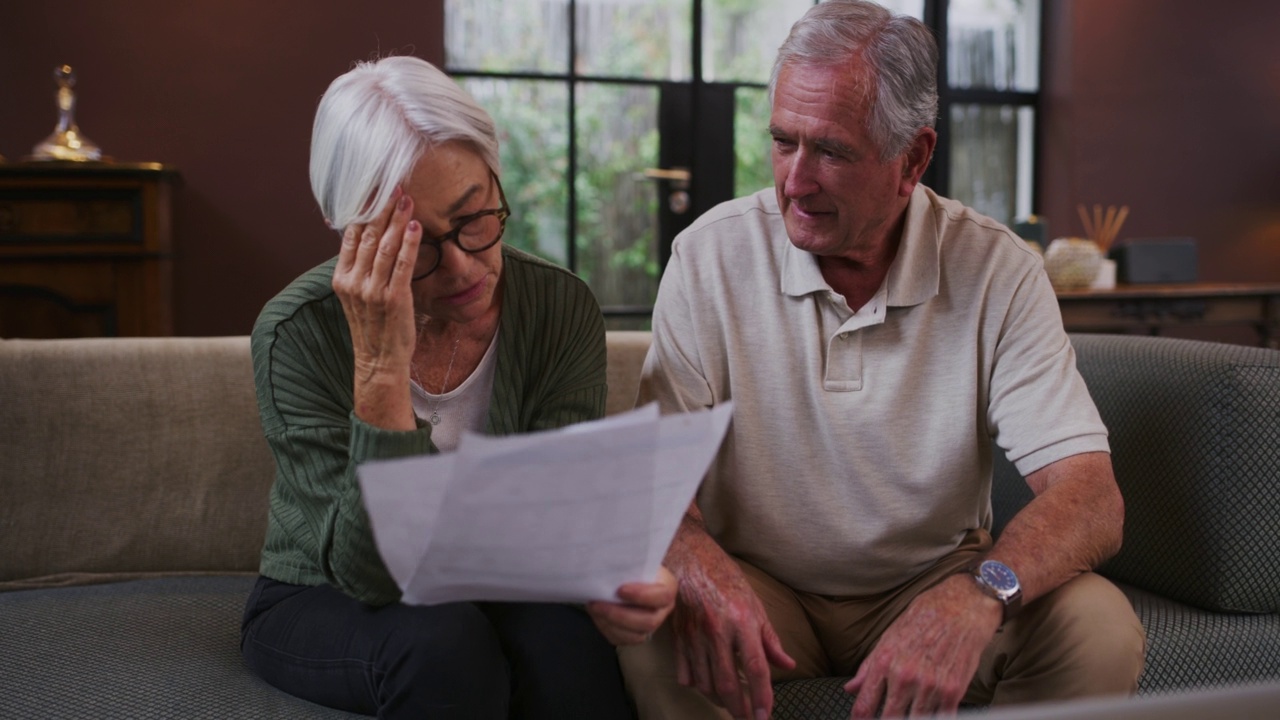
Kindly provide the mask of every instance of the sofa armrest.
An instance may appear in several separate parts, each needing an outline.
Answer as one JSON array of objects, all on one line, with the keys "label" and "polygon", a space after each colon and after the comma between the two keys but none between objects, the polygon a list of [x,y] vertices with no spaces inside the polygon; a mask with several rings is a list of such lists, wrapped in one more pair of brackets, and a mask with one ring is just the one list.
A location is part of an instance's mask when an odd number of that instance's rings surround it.
[{"label": "sofa armrest", "polygon": [[[1280,352],[1261,348],[1146,336],[1072,334],[1079,369],[1109,431],[1115,473],[1127,507],[1122,551],[1100,570],[1109,577],[1202,609],[1237,612],[1274,612],[1280,609]],[[1030,491],[1003,458],[997,457],[993,505],[999,527],[1030,498]]]}]

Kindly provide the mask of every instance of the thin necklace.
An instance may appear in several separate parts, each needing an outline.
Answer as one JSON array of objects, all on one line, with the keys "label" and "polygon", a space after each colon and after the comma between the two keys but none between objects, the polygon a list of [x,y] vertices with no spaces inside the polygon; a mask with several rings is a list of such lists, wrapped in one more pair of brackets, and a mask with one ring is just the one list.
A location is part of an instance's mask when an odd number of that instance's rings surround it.
[{"label": "thin necklace", "polygon": [[[434,409],[430,405],[430,399],[429,394],[427,399],[428,407],[431,411],[429,422],[433,425],[439,425],[441,421],[438,411],[444,395],[447,388],[457,351],[460,344],[461,336],[455,342],[455,343],[441,388],[437,396],[436,403]],[[411,374],[415,382],[426,392],[427,389],[418,376],[416,371],[411,361]]]}]

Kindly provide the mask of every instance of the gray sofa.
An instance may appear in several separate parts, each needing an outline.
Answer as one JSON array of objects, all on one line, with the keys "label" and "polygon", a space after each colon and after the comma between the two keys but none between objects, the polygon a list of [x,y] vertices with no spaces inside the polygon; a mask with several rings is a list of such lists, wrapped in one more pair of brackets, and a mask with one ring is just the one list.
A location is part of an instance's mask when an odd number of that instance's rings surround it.
[{"label": "gray sofa", "polygon": [[[260,682],[243,668],[238,653],[238,619],[257,564],[273,467],[257,422],[247,337],[0,341],[0,658],[0,718],[353,718],[291,697]],[[1280,678],[1280,352],[1146,337],[1074,336],[1082,370],[1111,430],[1117,474],[1129,504],[1125,548],[1104,572],[1123,584],[1148,628],[1150,646],[1144,693]],[[775,718],[847,717],[848,700],[839,689],[839,677],[779,685]],[[609,333],[610,412],[630,406],[649,336],[644,333]],[[1010,467],[999,468],[995,509],[1003,519],[1026,499]]]}]

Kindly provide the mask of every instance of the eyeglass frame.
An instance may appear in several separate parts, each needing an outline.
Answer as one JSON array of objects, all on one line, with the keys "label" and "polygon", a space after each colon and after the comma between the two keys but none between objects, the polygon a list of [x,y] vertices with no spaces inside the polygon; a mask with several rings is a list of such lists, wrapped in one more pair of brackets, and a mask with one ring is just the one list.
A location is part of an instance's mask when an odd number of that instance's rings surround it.
[{"label": "eyeglass frame", "polygon": [[[434,272],[439,267],[443,254],[442,245],[452,239],[461,251],[473,254],[490,249],[500,241],[505,233],[506,222],[511,217],[511,211],[499,178],[491,169],[489,174],[498,188],[501,204],[499,208],[482,210],[462,217],[456,222],[451,230],[433,239],[423,239],[419,246],[419,254],[424,246],[433,246],[436,251],[436,260],[430,269],[412,277],[412,281],[420,281]],[[472,249],[463,246],[458,241],[462,228],[474,221],[486,216],[496,216],[499,221],[499,231],[491,242],[480,248]]]}]

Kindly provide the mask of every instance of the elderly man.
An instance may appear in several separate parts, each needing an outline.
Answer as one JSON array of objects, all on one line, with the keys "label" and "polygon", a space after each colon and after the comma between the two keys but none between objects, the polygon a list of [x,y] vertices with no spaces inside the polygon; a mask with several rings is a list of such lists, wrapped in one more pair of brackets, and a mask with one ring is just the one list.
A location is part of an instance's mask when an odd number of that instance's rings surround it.
[{"label": "elderly man", "polygon": [[[927,27],[868,2],[832,0],[816,6],[796,24],[778,54],[771,81],[774,188],[712,209],[677,239],[660,289],[640,399],[659,401],[665,413],[695,410],[733,399],[736,407],[731,433],[676,536],[666,562],[680,582],[676,610],[650,643],[619,650],[629,686],[643,718],[766,717],[772,709],[771,681],[850,674],[854,717],[948,714],[964,703],[1012,703],[1133,692],[1143,665],[1144,633],[1125,596],[1091,570],[1116,552],[1122,537],[1123,503],[1112,474],[1106,431],[1078,373],[1053,293],[1037,256],[1004,226],[918,184],[936,144],[936,47]],[[992,437],[1023,474],[1036,496],[993,543],[991,508]]]}]

